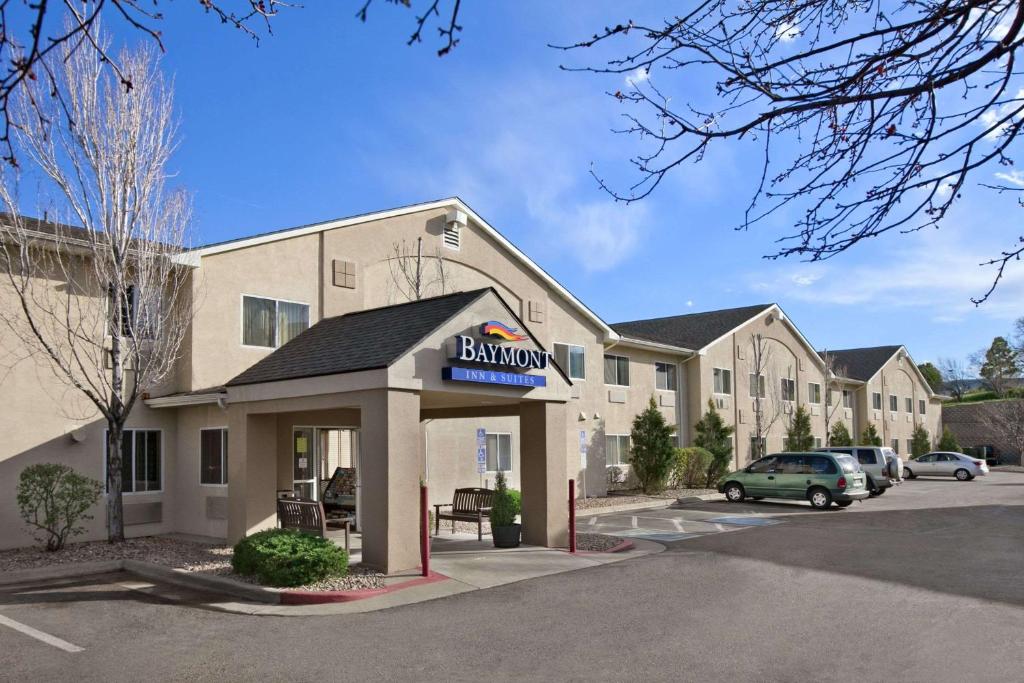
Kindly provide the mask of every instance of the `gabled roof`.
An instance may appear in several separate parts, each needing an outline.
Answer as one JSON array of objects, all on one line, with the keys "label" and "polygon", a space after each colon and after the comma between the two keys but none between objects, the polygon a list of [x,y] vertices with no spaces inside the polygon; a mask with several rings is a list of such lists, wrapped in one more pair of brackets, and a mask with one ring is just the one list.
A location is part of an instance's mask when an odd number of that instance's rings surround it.
[{"label": "gabled roof", "polygon": [[695,350],[700,350],[775,305],[773,304],[758,305],[658,318],[611,324],[612,328],[622,336],[650,341]]},{"label": "gabled roof", "polygon": [[[867,382],[903,347],[899,345],[884,346],[837,350],[828,350],[827,353],[835,357],[835,368],[837,373],[849,378]],[[825,351],[818,351],[819,355],[824,358]]]},{"label": "gabled roof", "polygon": [[196,258],[271,242],[320,232],[429,210],[455,208],[466,213],[481,230],[528,270],[536,275],[574,308],[599,328],[609,340],[617,340],[618,336],[607,323],[511,242],[483,219],[457,196],[433,201],[409,205],[397,208],[295,227],[223,242],[209,244],[187,252]]},{"label": "gabled roof", "polygon": [[468,306],[494,290],[490,288],[484,288],[347,314],[322,320],[249,368],[227,383],[228,387],[386,368],[435,330]]}]

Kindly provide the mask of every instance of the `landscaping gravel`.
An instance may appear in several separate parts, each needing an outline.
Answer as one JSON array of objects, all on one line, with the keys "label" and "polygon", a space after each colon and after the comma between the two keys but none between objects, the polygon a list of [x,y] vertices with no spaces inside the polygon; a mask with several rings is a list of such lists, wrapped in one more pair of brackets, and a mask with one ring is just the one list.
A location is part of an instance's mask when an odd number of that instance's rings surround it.
[{"label": "landscaping gravel", "polygon": [[[130,539],[120,544],[110,544],[104,541],[70,544],[60,551],[50,552],[34,547],[0,552],[0,572],[13,571],[86,562],[129,559],[148,562],[187,571],[212,574],[252,584],[257,584],[254,578],[235,574],[231,566],[232,548],[221,544],[207,543],[163,536]],[[317,591],[379,588],[384,586],[383,575],[357,566],[349,567],[349,574],[344,577],[336,577],[294,589]]]},{"label": "landscaping gravel", "polygon": [[576,510],[588,510],[630,504],[667,501],[685,497],[698,496],[718,493],[713,489],[668,489],[657,494],[644,494],[632,491],[619,493],[612,493],[607,496],[582,499],[576,499]]},{"label": "landscaping gravel", "polygon": [[606,551],[622,543],[625,540],[619,537],[601,534],[589,533],[578,533],[576,535],[576,544],[577,550],[583,551],[598,552]]}]

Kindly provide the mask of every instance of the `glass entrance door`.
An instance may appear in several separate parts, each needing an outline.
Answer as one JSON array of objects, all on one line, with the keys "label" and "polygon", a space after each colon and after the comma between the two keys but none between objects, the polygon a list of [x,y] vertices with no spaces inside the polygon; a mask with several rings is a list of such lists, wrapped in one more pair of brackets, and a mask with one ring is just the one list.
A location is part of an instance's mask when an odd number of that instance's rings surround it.
[{"label": "glass entrance door", "polygon": [[316,459],[314,428],[295,428],[293,432],[293,490],[296,496],[314,500],[318,499],[319,489],[317,478],[318,469]]}]

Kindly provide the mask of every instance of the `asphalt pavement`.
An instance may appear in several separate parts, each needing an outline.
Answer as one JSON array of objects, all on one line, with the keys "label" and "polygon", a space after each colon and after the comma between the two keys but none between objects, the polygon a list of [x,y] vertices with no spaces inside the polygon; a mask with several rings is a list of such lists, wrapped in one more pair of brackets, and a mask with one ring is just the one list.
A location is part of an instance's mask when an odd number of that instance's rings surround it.
[{"label": "asphalt pavement", "polygon": [[367,614],[293,618],[234,615],[198,608],[198,596],[116,575],[38,586],[0,589],[0,681],[271,680],[308,681],[352,680],[667,680],[1020,681],[1024,663],[1020,637],[1024,632],[1024,474],[996,473],[972,482],[917,479],[845,510],[814,511],[805,503],[694,503],[678,509],[615,514],[593,521],[594,530],[689,535],[664,539],[664,553]]}]

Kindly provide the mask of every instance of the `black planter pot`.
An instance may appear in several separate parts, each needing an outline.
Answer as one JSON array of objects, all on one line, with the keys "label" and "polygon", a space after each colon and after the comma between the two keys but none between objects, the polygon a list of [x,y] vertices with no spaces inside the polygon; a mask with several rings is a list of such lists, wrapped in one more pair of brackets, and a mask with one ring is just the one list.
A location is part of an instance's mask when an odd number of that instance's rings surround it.
[{"label": "black planter pot", "polygon": [[494,546],[498,548],[512,548],[520,546],[521,524],[512,524],[514,525],[499,527],[492,527],[492,535]]}]

